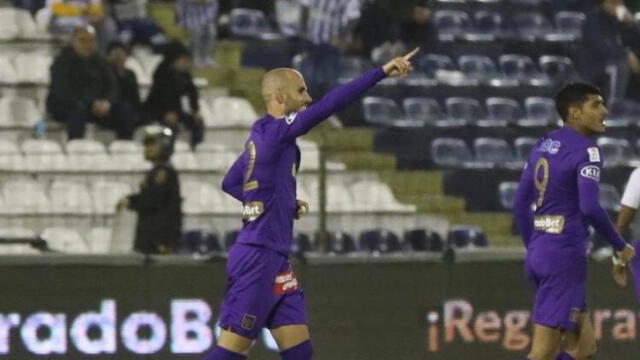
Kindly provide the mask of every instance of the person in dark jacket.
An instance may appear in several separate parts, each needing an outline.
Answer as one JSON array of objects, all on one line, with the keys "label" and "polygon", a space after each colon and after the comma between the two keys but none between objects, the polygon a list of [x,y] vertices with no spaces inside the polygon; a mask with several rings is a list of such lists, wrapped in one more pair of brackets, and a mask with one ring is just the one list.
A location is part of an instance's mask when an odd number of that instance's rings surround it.
[{"label": "person in dark jacket", "polygon": [[[191,147],[193,148],[204,139],[204,121],[199,112],[199,94],[190,72],[192,59],[191,55],[184,45],[174,43],[168,46],[163,60],[156,69],[153,75],[153,84],[144,106],[146,113],[154,120],[170,128],[177,135],[180,123],[191,131]],[[183,109],[182,99],[185,95],[189,99],[189,109]]]},{"label": "person in dark jacket", "polygon": [[182,218],[180,188],[178,174],[171,164],[170,159],[173,149],[174,138],[171,129],[162,126],[152,125],[146,127],[144,133],[144,158],[153,164],[153,168],[147,173],[138,193],[127,196],[118,202],[118,207],[131,209],[138,213],[138,218],[134,246],[135,251],[147,254],[166,254],[175,252],[182,230]]},{"label": "person in dark jacket", "polygon": [[118,93],[118,102],[125,110],[131,116],[130,121],[135,127],[139,124],[142,107],[138,82],[136,74],[125,66],[127,60],[129,56],[129,49],[123,42],[115,41],[108,44],[107,51],[107,57],[116,81]]},{"label": "person in dark jacket", "polygon": [[92,26],[80,26],[73,31],[71,46],[63,48],[59,55],[55,58],[50,70],[51,76],[51,82],[47,102],[47,110],[52,116],[54,120],[65,124],[69,139],[83,138],[85,134],[85,130],[87,122],[93,122],[101,126],[115,130],[118,138],[123,139],[132,139],[133,125],[130,120],[130,116],[123,107],[116,103],[117,97],[117,84],[107,61],[96,52],[96,44],[95,31]]}]

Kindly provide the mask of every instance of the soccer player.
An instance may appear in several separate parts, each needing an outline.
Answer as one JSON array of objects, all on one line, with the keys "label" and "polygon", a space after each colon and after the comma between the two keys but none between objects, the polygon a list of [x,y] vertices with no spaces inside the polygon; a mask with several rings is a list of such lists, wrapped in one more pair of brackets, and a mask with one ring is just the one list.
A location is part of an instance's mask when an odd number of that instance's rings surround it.
[{"label": "soccer player", "polygon": [[300,163],[300,152],[295,139],[305,134],[322,121],[354,101],[387,76],[404,76],[413,69],[409,60],[418,52],[417,48],[405,56],[396,58],[379,68],[375,68],[346,84],[331,91],[313,106],[305,81],[300,73],[290,68],[280,68],[269,71],[263,78],[262,91],[268,114],[255,122],[245,143],[245,149],[229,170],[222,183],[223,190],[243,203],[243,228],[229,254],[227,265],[228,284],[220,315],[221,334],[216,347],[205,360],[246,360],[251,346],[263,327],[267,327],[275,339],[284,360],[310,360],[313,352],[307,325],[307,316],[302,291],[289,262],[294,218],[304,215],[308,208],[307,203],[296,199],[296,176]]},{"label": "soccer player", "polygon": [[577,83],[564,86],[556,96],[556,108],[564,123],[563,127],[542,137],[533,149],[522,175],[515,201],[514,214],[527,251],[525,269],[536,290],[533,319],[534,325],[532,347],[527,360],[584,359],[596,352],[595,338],[591,321],[586,310],[585,289],[587,258],[588,226],[592,226],[608,240],[622,262],[627,263],[635,256],[635,250],[625,242],[616,231],[598,200],[600,172],[603,160],[599,149],[591,136],[604,132],[607,113],[600,91],[592,85]]}]

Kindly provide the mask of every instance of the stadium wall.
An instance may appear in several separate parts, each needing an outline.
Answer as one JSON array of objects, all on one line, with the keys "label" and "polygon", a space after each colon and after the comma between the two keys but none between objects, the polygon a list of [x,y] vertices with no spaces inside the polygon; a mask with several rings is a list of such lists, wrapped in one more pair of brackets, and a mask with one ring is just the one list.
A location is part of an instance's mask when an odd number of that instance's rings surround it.
[{"label": "stadium wall", "polygon": [[[47,359],[199,359],[212,344],[219,303],[224,290],[224,261],[156,261],[132,257],[77,258],[49,263],[50,259],[38,257],[22,262],[15,259],[1,266],[0,281],[3,289],[0,302],[0,358],[16,360]],[[524,279],[522,263],[518,261],[490,261],[444,264],[434,259],[417,262],[376,261],[373,257],[355,264],[335,257],[330,261],[310,261],[295,266],[307,297],[311,327],[318,360],[518,359],[529,345],[531,292]],[[591,263],[590,268],[589,305],[592,310],[602,358],[622,360],[637,359],[637,333],[638,307],[631,289],[618,289],[612,283],[609,264]],[[279,360],[277,353],[268,349],[274,342],[264,335],[256,345],[252,360]]]}]

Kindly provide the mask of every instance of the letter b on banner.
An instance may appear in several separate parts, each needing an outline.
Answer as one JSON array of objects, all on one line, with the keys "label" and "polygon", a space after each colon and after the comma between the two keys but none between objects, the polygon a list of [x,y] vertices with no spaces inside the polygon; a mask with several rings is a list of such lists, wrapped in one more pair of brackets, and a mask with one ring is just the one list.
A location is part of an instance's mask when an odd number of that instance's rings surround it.
[{"label": "letter b on banner", "polygon": [[172,353],[200,353],[210,348],[212,344],[213,336],[212,331],[208,324],[211,317],[211,310],[206,302],[198,299],[186,299],[184,300],[173,300],[171,307],[171,313],[172,319],[171,332],[172,336],[171,349]]}]

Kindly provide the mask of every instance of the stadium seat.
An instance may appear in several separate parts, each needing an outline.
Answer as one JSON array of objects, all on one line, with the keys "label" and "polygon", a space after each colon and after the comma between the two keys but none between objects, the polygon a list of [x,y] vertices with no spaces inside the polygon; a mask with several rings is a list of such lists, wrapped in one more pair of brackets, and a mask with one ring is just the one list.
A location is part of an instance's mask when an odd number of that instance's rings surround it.
[{"label": "stadium seat", "polygon": [[535,86],[545,86],[549,85],[549,80],[544,77],[537,69],[531,58],[521,55],[508,54],[499,56],[499,62],[502,73],[508,78],[514,79],[524,84]]},{"label": "stadium seat", "polygon": [[397,235],[390,231],[383,229],[375,229],[364,231],[360,234],[359,244],[359,248],[364,251],[376,253],[389,253],[399,251],[401,250],[400,241]]},{"label": "stadium seat", "polygon": [[632,124],[632,122],[638,123],[638,119],[636,119],[637,114],[636,110],[637,104],[629,100],[619,99],[613,98],[608,105],[609,114],[606,120],[607,127],[616,128],[620,128],[627,127]]},{"label": "stadium seat", "polygon": [[403,99],[403,109],[408,119],[417,123],[421,122],[428,126],[443,127],[456,127],[463,126],[467,123],[461,119],[455,120],[450,119],[443,111],[439,103],[434,98],[420,97],[411,97]]},{"label": "stadium seat", "polygon": [[368,180],[362,180],[354,183],[349,186],[351,197],[354,201],[353,205],[358,210],[368,212],[374,212],[378,211],[387,212],[411,212],[416,210],[414,205],[401,204],[394,196],[390,188],[385,184],[380,182]]},{"label": "stadium seat", "polygon": [[499,200],[501,205],[504,210],[512,210],[518,186],[518,182],[501,182],[498,187]]},{"label": "stadium seat", "polygon": [[259,10],[252,9],[236,8],[231,11],[229,23],[230,29],[232,36],[243,38],[251,38],[267,40],[280,38],[281,36],[273,30],[268,20],[263,12]]},{"label": "stadium seat", "polygon": [[485,234],[479,227],[462,225],[455,225],[457,226],[452,226],[447,235],[447,243],[450,248],[463,248],[486,247],[488,246],[488,241]]},{"label": "stadium seat", "polygon": [[474,160],[473,155],[466,144],[463,139],[449,138],[435,138],[431,144],[431,156],[436,165],[444,167],[464,167],[464,165]]},{"label": "stadium seat", "polygon": [[21,148],[24,155],[25,164],[25,168],[30,171],[37,171],[62,170],[67,166],[66,162],[66,158],[63,153],[60,144],[52,140],[44,139],[28,139],[21,143]]},{"label": "stadium seat", "polygon": [[621,207],[620,202],[621,198],[620,194],[614,185],[604,184],[600,184],[599,199],[601,205],[605,210],[613,212],[619,212]]},{"label": "stadium seat", "polygon": [[2,7],[0,10],[0,40],[5,41],[13,40],[19,36],[20,30],[17,24],[17,10],[11,7]]},{"label": "stadium seat", "polygon": [[524,102],[526,114],[526,117],[518,121],[518,125],[524,127],[543,127],[555,124],[558,122],[559,118],[555,107],[555,103],[553,99],[541,97],[527,97]]},{"label": "stadium seat", "polygon": [[137,58],[131,56],[126,60],[125,67],[132,71],[136,76],[138,83],[143,86],[150,86],[152,83],[152,73],[148,73],[140,63]]},{"label": "stadium seat", "polygon": [[90,229],[86,236],[86,241],[90,251],[93,254],[108,254],[111,247],[112,229],[107,227],[97,227]]},{"label": "stadium seat", "polygon": [[237,126],[250,127],[258,118],[258,116],[251,104],[245,98],[222,96],[213,99],[210,104],[212,115],[210,122],[205,125],[214,127]]},{"label": "stadium seat", "polygon": [[463,74],[468,78],[477,80],[484,84],[497,87],[504,86],[512,86],[517,85],[517,81],[507,79],[500,73],[499,73],[495,64],[489,57],[477,55],[463,55],[458,58],[458,66]]},{"label": "stadium seat", "polygon": [[463,97],[450,97],[446,99],[445,104],[449,118],[456,121],[463,122],[468,125],[478,125],[478,121],[485,118],[484,112],[479,101],[475,99]]},{"label": "stadium seat", "polygon": [[351,195],[348,188],[342,183],[337,183],[331,182],[327,184],[327,204],[326,208],[327,212],[354,212],[359,210],[354,204],[354,200]]},{"label": "stadium seat", "polygon": [[61,180],[55,180],[51,185],[49,192],[49,196],[51,205],[51,211],[57,214],[88,215],[93,212],[93,206],[91,197],[88,190],[84,184]]},{"label": "stadium seat", "polygon": [[532,41],[538,39],[547,39],[547,36],[554,32],[553,24],[542,14],[537,12],[528,12],[526,13],[522,13],[515,15],[514,20],[515,27],[518,34],[519,39],[527,41]]},{"label": "stadium seat", "polygon": [[39,121],[43,120],[43,115],[38,108],[34,99],[24,97],[4,96],[0,100],[0,127],[6,126],[9,127],[31,128]]},{"label": "stadium seat", "polygon": [[391,126],[396,125],[404,120],[402,112],[397,103],[391,99],[381,97],[367,96],[362,101],[365,120],[371,124]]},{"label": "stadium seat", "polygon": [[558,32],[572,35],[577,39],[582,38],[582,34],[583,24],[585,22],[586,18],[585,14],[580,12],[566,11],[561,11],[555,14],[555,22]]},{"label": "stadium seat", "polygon": [[36,23],[35,20],[30,13],[26,10],[16,9],[15,19],[18,30],[18,36],[20,39],[33,40],[38,40],[45,39],[49,38],[48,34],[42,31]]},{"label": "stadium seat", "polygon": [[52,57],[41,53],[32,52],[30,53],[19,53],[14,59],[14,65],[18,82],[25,83],[43,85],[48,84],[50,79],[49,73],[49,69],[53,61]]},{"label": "stadium seat", "polygon": [[140,48],[136,48],[133,53],[133,55],[138,62],[142,67],[145,73],[149,75],[151,78],[159,64],[160,64],[163,58],[161,55],[154,54],[148,51],[140,51]]},{"label": "stadium seat", "polygon": [[496,12],[490,11],[479,11],[474,14],[475,30],[479,33],[492,35],[497,38],[503,37],[506,34],[503,18],[501,14]]},{"label": "stadium seat", "polygon": [[208,170],[227,171],[239,155],[239,151],[233,151],[219,143],[209,142],[204,142],[199,144],[194,154],[196,159],[198,168],[204,170]]},{"label": "stadium seat", "polygon": [[90,253],[90,249],[81,237],[76,230],[58,227],[51,227],[44,230],[41,235],[42,239],[46,241],[48,249],[57,252],[75,254],[86,254]]},{"label": "stadium seat", "polygon": [[39,250],[28,243],[22,243],[18,244],[14,243],[8,243],[4,242],[5,239],[16,240],[21,240],[28,241],[37,239],[37,234],[32,230],[26,228],[14,227],[10,227],[8,228],[0,228],[0,255],[35,255],[40,254],[40,250]]},{"label": "stadium seat", "polygon": [[311,237],[307,234],[299,232],[296,232],[293,237],[291,252],[294,254],[303,254],[307,252],[313,251],[313,246],[311,241]]},{"label": "stadium seat", "polygon": [[181,184],[181,189],[183,200],[182,209],[185,214],[205,214],[215,212],[223,212],[223,201],[220,192],[213,184],[196,181],[186,181]]},{"label": "stadium seat", "polygon": [[93,212],[98,215],[106,215],[115,214],[117,202],[122,198],[133,193],[131,187],[128,183],[109,181],[97,181],[92,184],[91,191],[92,202],[94,207]]},{"label": "stadium seat", "polygon": [[0,169],[11,170],[18,170],[22,168],[24,162],[23,157],[16,143],[8,139],[0,138]]},{"label": "stadium seat", "polygon": [[129,140],[115,140],[109,144],[109,153],[111,154],[112,162],[118,165],[119,169],[132,171],[136,170],[140,171],[149,167],[144,158],[142,145],[137,142]]},{"label": "stadium seat", "polygon": [[546,55],[539,57],[539,66],[543,73],[552,81],[560,85],[571,82],[578,81],[579,77],[570,58],[561,56]]},{"label": "stadium seat", "polygon": [[353,252],[356,250],[356,246],[355,242],[353,238],[350,234],[340,231],[333,232],[328,232],[328,241],[325,246],[326,246],[325,251],[329,253],[341,254],[345,254]]},{"label": "stadium seat", "polygon": [[620,138],[604,137],[597,138],[597,145],[599,146],[602,153],[604,167],[613,167],[625,165],[632,159],[637,158],[628,140]]},{"label": "stadium seat", "polygon": [[102,143],[95,140],[87,139],[74,139],[66,142],[67,161],[68,167],[73,170],[105,170],[112,167],[111,159],[107,154],[106,149]]},{"label": "stadium seat", "polygon": [[445,55],[435,54],[428,54],[421,57],[418,62],[418,69],[429,77],[432,78],[437,78],[437,71],[451,71],[456,70],[456,66],[449,56]]},{"label": "stadium seat", "polygon": [[35,181],[27,179],[13,179],[6,182],[3,187],[2,191],[7,211],[14,214],[31,214],[29,213],[42,214],[49,213],[51,209],[50,202],[42,185]]},{"label": "stadium seat", "polygon": [[522,109],[517,101],[513,99],[496,97],[490,97],[485,100],[485,104],[488,114],[487,119],[478,121],[478,126],[484,126],[503,127],[509,125],[515,125],[517,122],[523,115]]},{"label": "stadium seat", "polygon": [[473,31],[473,24],[471,19],[466,12],[457,10],[439,10],[435,12],[434,19],[435,26],[438,30],[438,34],[441,41],[449,41]]},{"label": "stadium seat", "polygon": [[403,238],[404,238],[404,250],[417,251],[440,252],[443,250],[443,242],[441,236],[437,233],[429,229],[414,229],[405,231]]},{"label": "stadium seat", "polygon": [[[6,54],[2,54],[0,57],[0,83],[5,84],[12,85],[17,83],[18,81],[17,73],[13,62],[11,57]],[[1,16],[0,17],[0,24],[2,23]]]},{"label": "stadium seat", "polygon": [[530,154],[538,140],[532,137],[519,137],[514,140],[515,156],[516,160],[527,162],[528,161]]},{"label": "stadium seat", "polygon": [[222,250],[218,236],[214,233],[201,231],[202,230],[194,230],[192,231],[187,231],[183,233],[179,242],[177,252],[183,254],[200,254],[202,255],[214,252],[218,252]]},{"label": "stadium seat", "polygon": [[339,61],[338,80],[340,83],[344,83],[353,79],[359,76],[366,71],[372,67],[371,61],[367,59],[362,57],[350,56],[342,56]]},{"label": "stadium seat", "polygon": [[198,162],[193,152],[190,149],[186,151],[175,151],[171,158],[172,165],[179,171],[188,170],[194,170],[198,169]]},{"label": "stadium seat", "polygon": [[497,138],[480,137],[475,139],[473,144],[476,162],[489,163],[496,167],[513,167],[513,161],[514,159],[513,152],[506,140]]}]

